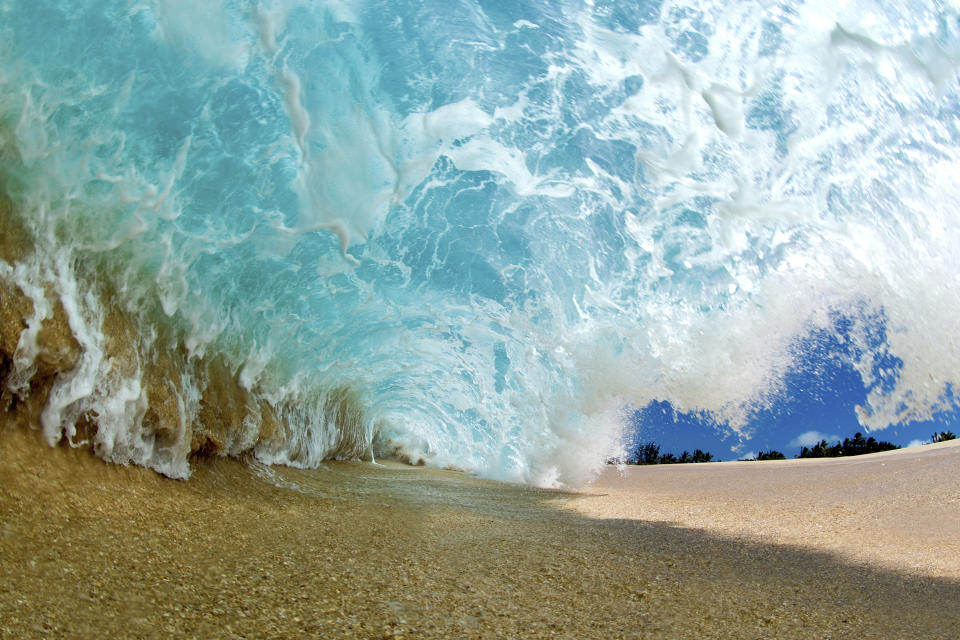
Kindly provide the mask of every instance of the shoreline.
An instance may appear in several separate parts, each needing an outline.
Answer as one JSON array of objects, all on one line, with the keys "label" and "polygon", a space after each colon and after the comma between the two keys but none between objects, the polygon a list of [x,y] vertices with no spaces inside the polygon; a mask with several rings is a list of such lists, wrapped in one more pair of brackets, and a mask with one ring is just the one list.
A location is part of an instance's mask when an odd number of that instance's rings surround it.
[{"label": "shoreline", "polygon": [[257,466],[215,456],[198,462],[191,480],[169,480],[147,469],[106,464],[84,451],[43,445],[39,433],[2,427],[0,439],[0,637],[216,637],[617,638],[956,638],[960,629],[960,581],[883,568],[838,557],[834,552],[732,537],[656,520],[579,512],[613,491],[630,490],[633,501],[619,501],[624,510],[652,502],[651,494],[599,484],[578,493],[542,490],[481,480],[459,472],[359,463],[328,463],[315,470]]}]

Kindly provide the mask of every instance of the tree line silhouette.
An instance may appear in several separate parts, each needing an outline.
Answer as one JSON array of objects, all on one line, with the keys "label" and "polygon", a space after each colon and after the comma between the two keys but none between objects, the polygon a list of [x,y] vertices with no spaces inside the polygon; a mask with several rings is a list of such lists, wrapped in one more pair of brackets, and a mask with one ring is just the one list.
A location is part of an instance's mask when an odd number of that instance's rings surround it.
[{"label": "tree line silhouette", "polygon": [[802,447],[798,458],[816,458],[853,456],[884,451],[899,449],[898,445],[885,441],[878,441],[872,437],[865,437],[858,431],[853,438],[844,438],[843,442],[837,442],[831,446],[825,439],[810,447]]},{"label": "tree line silhouette", "polygon": [[[810,447],[804,446],[795,458],[819,458],[853,456],[898,449],[902,448],[890,442],[876,440],[873,436],[866,437],[858,431],[854,436],[831,444],[824,439]],[[611,462],[639,465],[673,464],[710,462],[715,460],[714,455],[696,448],[692,454],[685,449],[679,456],[672,453],[661,453],[661,446],[653,442],[639,443],[624,459],[611,460]],[[787,458],[781,451],[772,450],[759,452],[756,456],[744,460],[782,460]],[[931,441],[935,443],[955,439],[956,435],[950,431],[943,431],[933,434]]]},{"label": "tree line silhouette", "polygon": [[678,456],[672,453],[660,453],[660,446],[652,442],[639,444],[627,457],[625,464],[644,465],[690,463],[696,463],[709,462],[713,460],[713,454],[697,449],[692,453],[685,450]]}]

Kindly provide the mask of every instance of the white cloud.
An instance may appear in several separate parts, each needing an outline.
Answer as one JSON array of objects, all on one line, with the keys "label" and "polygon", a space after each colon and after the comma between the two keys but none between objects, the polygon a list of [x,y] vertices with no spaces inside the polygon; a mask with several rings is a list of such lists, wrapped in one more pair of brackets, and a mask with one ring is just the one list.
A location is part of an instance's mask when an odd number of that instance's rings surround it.
[{"label": "white cloud", "polygon": [[918,439],[914,439],[909,442],[906,446],[908,447],[906,448],[920,446],[922,445],[929,444],[929,441],[922,440]]},{"label": "white cloud", "polygon": [[796,447],[811,447],[816,445],[822,440],[826,440],[829,444],[841,439],[836,435],[824,434],[818,431],[812,430],[800,434],[789,443],[789,446]]}]

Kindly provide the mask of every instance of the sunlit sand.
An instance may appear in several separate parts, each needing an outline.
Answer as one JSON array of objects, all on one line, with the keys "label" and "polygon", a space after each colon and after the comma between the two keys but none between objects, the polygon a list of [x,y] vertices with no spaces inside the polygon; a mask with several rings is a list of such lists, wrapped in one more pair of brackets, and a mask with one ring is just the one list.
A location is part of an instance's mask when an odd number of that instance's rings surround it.
[{"label": "sunlit sand", "polygon": [[584,493],[584,498],[571,503],[579,512],[593,517],[634,519],[705,530],[719,535],[834,552],[849,560],[919,574],[960,580],[960,439],[946,442],[859,457],[750,462],[610,468]]}]

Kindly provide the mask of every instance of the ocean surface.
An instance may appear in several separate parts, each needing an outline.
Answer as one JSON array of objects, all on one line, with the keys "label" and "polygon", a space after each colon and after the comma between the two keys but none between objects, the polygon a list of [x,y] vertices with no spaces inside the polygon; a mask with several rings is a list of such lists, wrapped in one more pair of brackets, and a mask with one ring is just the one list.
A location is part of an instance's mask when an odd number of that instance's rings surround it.
[{"label": "ocean surface", "polygon": [[28,300],[0,367],[8,405],[43,396],[37,419],[48,440],[88,444],[104,459],[146,465],[172,477],[189,477],[192,453],[253,456],[261,462],[313,466],[328,458],[399,458],[540,485],[579,484],[632,442],[630,415],[653,401],[705,416],[745,440],[753,417],[783,401],[786,375],[812,351],[857,373],[866,392],[856,416],[864,429],[877,430],[952,410],[960,374],[960,13],[955,2],[806,2],[429,0],[418,2],[343,0],[0,0],[0,186],[7,196],[0,281],[9,300]]}]

